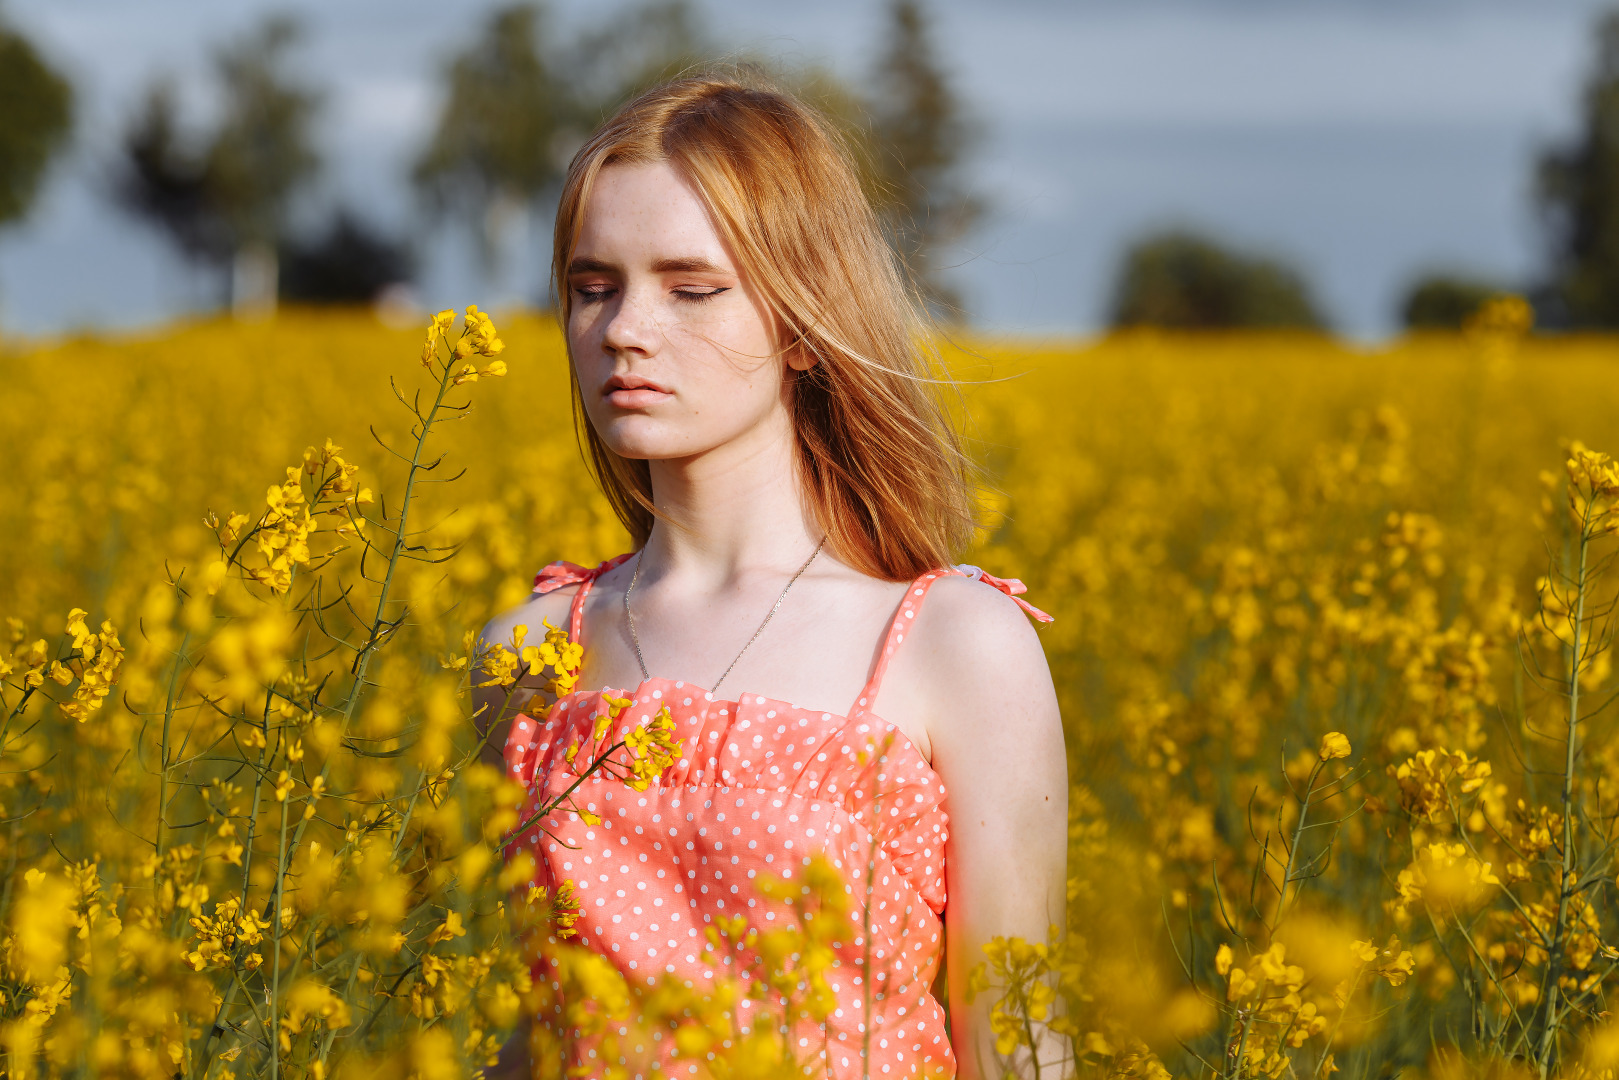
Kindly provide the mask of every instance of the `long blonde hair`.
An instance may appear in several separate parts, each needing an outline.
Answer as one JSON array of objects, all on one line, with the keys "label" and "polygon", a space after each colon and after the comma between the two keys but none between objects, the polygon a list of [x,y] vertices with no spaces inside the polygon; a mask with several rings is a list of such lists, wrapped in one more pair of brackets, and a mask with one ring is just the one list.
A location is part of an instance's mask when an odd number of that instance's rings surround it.
[{"label": "long blonde hair", "polygon": [[[905,581],[950,562],[971,539],[975,516],[967,462],[939,395],[942,372],[928,351],[929,327],[862,189],[851,156],[828,122],[805,104],[758,79],[706,74],[677,79],[641,94],[611,117],[573,158],[565,180],[556,221],[553,274],[565,327],[572,309],[567,272],[594,180],[609,165],[667,162],[695,187],[724,238],[783,329],[784,352],[801,348],[815,363],[805,371],[786,368],[806,508],[839,558],[867,575]],[[621,457],[608,448],[586,418],[576,370],[571,362],[576,423],[597,481],[638,548],[646,542],[655,518],[648,462]]]}]

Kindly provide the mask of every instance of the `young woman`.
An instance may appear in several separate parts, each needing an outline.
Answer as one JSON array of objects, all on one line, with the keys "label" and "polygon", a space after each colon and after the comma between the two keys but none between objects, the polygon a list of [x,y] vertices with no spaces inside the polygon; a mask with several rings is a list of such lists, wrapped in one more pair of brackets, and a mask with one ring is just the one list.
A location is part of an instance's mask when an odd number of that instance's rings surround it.
[{"label": "young woman", "polygon": [[[996,934],[1042,940],[1064,912],[1067,765],[1052,679],[1017,585],[950,562],[972,537],[973,503],[957,441],[936,398],[923,326],[847,155],[820,117],[779,90],[708,75],[665,84],[621,109],[572,160],[557,217],[554,272],[570,354],[580,432],[600,484],[632,536],[633,552],[589,569],[557,562],[540,571],[532,600],[490,622],[484,640],[509,643],[514,626],[564,625],[586,649],[579,687],[608,688],[634,701],[623,722],[640,723],[667,704],[683,741],[681,759],[645,793],[598,776],[575,795],[602,817],[597,826],[561,812],[522,842],[537,857],[541,885],[573,879],[581,902],[580,939],[641,985],[663,976],[702,980],[704,923],[758,911],[751,880],[762,871],[790,877],[817,850],[834,857],[852,888],[853,916],[829,979],[840,1005],[803,1051],[833,1077],[995,1074],[987,998],[966,1004],[967,975]],[[509,724],[506,771],[543,797],[576,781],[564,751],[588,734],[606,691],[579,689],[550,710],[536,700]],[[941,960],[948,960],[946,1002],[932,992]]]}]

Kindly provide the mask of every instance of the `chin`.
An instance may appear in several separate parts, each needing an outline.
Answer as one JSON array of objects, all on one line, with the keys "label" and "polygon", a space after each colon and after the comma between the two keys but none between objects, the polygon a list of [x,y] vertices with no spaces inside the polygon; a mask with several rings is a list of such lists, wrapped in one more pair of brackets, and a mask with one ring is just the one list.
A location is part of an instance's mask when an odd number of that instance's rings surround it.
[{"label": "chin", "polygon": [[631,460],[663,460],[691,456],[710,448],[710,439],[694,438],[691,433],[684,433],[644,416],[629,416],[598,429],[606,446],[619,457]]}]

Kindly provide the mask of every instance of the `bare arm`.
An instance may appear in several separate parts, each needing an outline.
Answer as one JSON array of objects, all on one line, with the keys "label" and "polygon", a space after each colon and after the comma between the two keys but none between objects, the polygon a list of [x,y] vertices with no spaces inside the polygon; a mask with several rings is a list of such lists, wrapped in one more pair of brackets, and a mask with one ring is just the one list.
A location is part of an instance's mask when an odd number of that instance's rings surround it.
[{"label": "bare arm", "polygon": [[[502,751],[510,721],[519,713],[541,711],[551,703],[543,691],[544,673],[525,674],[513,691],[496,685],[478,689],[477,685],[489,677],[476,668],[472,673],[474,706],[478,711],[474,722],[480,735],[489,730],[490,735],[481,755],[482,760],[499,768],[503,763]],[[566,627],[575,587],[536,597],[491,619],[480,633],[480,649],[498,644],[512,648],[514,629],[521,624],[527,627],[527,642],[534,645],[543,639],[544,621],[548,619],[552,625]]]},{"label": "bare arm", "polygon": [[[1001,1076],[987,1017],[997,994],[984,994],[970,1007],[965,998],[971,969],[986,959],[981,946],[995,936],[1020,936],[1032,942],[1045,942],[1051,924],[1063,925],[1066,892],[1067,762],[1060,716],[1050,672],[1036,632],[1019,609],[991,587],[959,578],[937,582],[912,641],[928,669],[925,684],[932,688],[928,728],[934,766],[945,783],[950,836],[947,848],[946,958],[953,1046],[962,1080]],[[1014,1066],[1021,1075],[1033,1076],[1023,1052]],[[1049,1048],[1041,1054],[1041,1066],[1054,1065]]]}]

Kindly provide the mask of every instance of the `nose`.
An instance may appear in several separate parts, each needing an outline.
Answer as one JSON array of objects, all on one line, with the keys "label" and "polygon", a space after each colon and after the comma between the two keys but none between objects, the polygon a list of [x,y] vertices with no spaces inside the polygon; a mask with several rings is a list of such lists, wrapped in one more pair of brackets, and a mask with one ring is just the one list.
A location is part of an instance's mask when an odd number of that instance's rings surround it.
[{"label": "nose", "polygon": [[605,350],[616,355],[622,352],[633,352],[651,356],[662,336],[649,304],[631,290],[625,289],[603,330],[603,345]]}]

